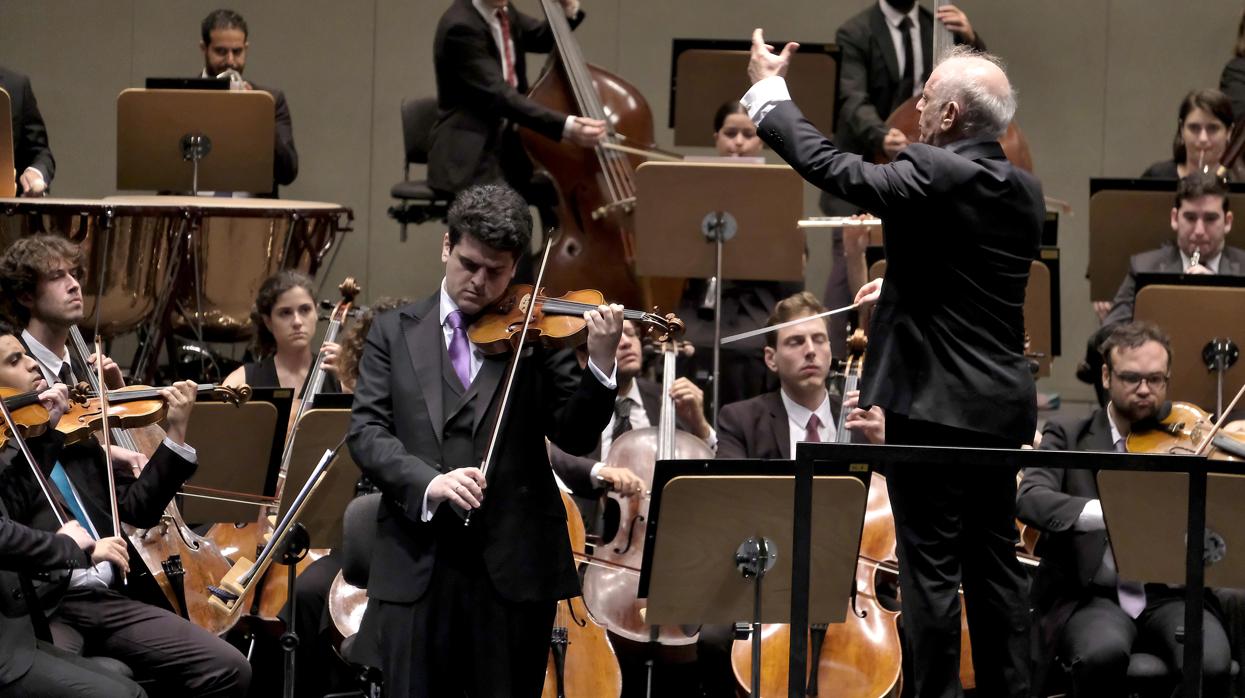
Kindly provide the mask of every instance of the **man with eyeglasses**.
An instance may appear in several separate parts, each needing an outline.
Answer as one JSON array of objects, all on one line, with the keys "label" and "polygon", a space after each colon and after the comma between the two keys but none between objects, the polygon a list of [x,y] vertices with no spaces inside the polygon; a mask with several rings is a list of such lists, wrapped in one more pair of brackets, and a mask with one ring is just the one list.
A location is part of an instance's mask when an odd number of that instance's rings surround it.
[{"label": "man with eyeglasses", "polygon": [[[1183,590],[1118,578],[1093,471],[1026,468],[1017,495],[1018,518],[1043,532],[1036,551],[1042,560],[1031,590],[1039,631],[1034,668],[1034,687],[1037,691],[1056,660],[1071,669],[1072,696],[1123,696],[1130,654],[1135,651],[1156,655],[1167,664],[1171,677],[1178,677],[1183,648],[1175,633],[1184,620]],[[1168,336],[1152,323],[1130,322],[1114,326],[1102,347],[1101,382],[1109,397],[1107,405],[1080,420],[1053,420],[1044,426],[1040,450],[1124,451],[1127,436],[1136,424],[1155,420],[1167,398],[1171,353]],[[1219,609],[1209,593],[1204,620],[1204,696],[1229,696],[1231,649]]]}]

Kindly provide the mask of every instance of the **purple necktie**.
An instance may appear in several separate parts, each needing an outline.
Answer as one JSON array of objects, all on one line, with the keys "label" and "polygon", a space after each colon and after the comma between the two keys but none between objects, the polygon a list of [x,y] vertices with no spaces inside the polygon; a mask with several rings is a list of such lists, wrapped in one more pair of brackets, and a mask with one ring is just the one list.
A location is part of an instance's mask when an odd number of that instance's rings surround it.
[{"label": "purple necktie", "polygon": [[819,434],[820,420],[816,414],[811,414],[806,425],[806,430],[805,441],[810,442],[821,442],[820,433]]},{"label": "purple necktie", "polygon": [[471,361],[470,348],[466,332],[463,323],[463,314],[461,310],[454,310],[447,316],[446,321],[452,330],[452,334],[448,349],[449,356],[455,372],[463,387],[467,389],[471,384]]}]

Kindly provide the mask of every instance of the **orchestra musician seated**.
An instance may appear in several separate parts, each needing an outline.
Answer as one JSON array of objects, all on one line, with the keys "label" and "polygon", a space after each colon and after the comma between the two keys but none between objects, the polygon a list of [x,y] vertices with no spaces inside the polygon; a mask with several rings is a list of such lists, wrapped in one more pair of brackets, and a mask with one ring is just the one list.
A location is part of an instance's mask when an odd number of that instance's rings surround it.
[{"label": "orchestra musician seated", "polygon": [[[831,358],[828,323],[825,318],[817,318],[766,334],[765,367],[779,378],[780,388],[747,400],[726,405],[719,415],[718,458],[792,459],[799,441],[835,441],[840,430],[835,416],[848,411],[842,426],[852,432],[852,442],[881,444],[885,442],[885,415],[880,407],[874,406],[866,411],[856,406],[859,396],[858,389],[842,395],[828,388]],[[698,646],[702,688],[706,695],[730,695],[735,689],[730,653],[734,635],[732,626],[703,626]],[[824,306],[809,292],[800,292],[777,303],[765,326],[771,326],[825,312]]]},{"label": "orchestra musician seated", "polygon": [[[1042,532],[1035,552],[1042,559],[1031,590],[1042,642],[1035,650],[1034,689],[1041,689],[1056,660],[1069,668],[1073,696],[1125,696],[1125,676],[1132,651],[1156,655],[1168,666],[1172,677],[1179,677],[1183,648],[1176,631],[1184,622],[1184,590],[1137,580],[1119,580],[1093,471],[1027,468],[1017,493],[1018,518]],[[1170,343],[1164,331],[1149,323],[1131,322],[1113,326],[1103,345],[1104,365],[1099,376],[1110,401],[1084,419],[1053,419],[1045,425],[1039,450],[1123,451],[1131,429],[1154,418],[1166,400],[1171,361]],[[1204,624],[1204,696],[1228,696],[1231,659],[1228,639],[1214,596],[1208,593]],[[1156,691],[1168,696],[1175,684]]]},{"label": "orchestra musician seated", "polygon": [[1130,258],[1128,271],[1112,302],[1095,302],[1094,307],[1102,321],[1102,327],[1088,339],[1086,354],[1076,373],[1081,380],[1096,386],[1101,403],[1104,397],[1099,376],[1103,362],[1098,348],[1115,325],[1133,320],[1137,275],[1145,273],[1173,273],[1245,276],[1245,249],[1226,245],[1226,238],[1232,227],[1233,219],[1226,182],[1212,175],[1193,175],[1179,180],[1169,222],[1176,238],[1156,249],[1136,254]]},{"label": "orchestra musician seated", "polygon": [[[1173,159],[1156,161],[1141,174],[1142,178],[1166,179],[1178,179],[1197,174],[1216,174],[1224,155],[1234,122],[1234,113],[1228,97],[1216,89],[1195,89],[1186,94],[1179,107],[1177,127],[1173,142]],[[1244,168],[1232,167],[1229,176],[1238,181]]]},{"label": "orchestra musician seated", "polygon": [[[314,285],[309,276],[294,270],[284,270],[264,280],[250,312],[255,332],[253,353],[256,358],[231,372],[224,380],[226,386],[280,387],[296,390],[296,399],[301,399],[315,356],[311,350],[311,343],[315,335],[318,318],[317,306],[313,297]],[[343,392],[337,377],[337,368],[341,347],[335,342],[325,342],[322,347],[324,354],[323,367],[326,371],[323,392]]]},{"label": "orchestra musician seated", "polygon": [[249,49],[249,31],[245,20],[239,13],[225,9],[217,9],[208,14],[201,23],[200,49],[203,53],[204,67],[200,76],[206,78],[229,76],[237,89],[267,91],[273,97],[275,119],[273,177],[272,190],[263,195],[272,198],[277,197],[279,187],[292,184],[298,173],[298,157],[292,133],[292,121],[288,104],[283,91],[275,88],[258,86],[243,78]]},{"label": "orchestra musician seated", "polygon": [[0,88],[9,94],[12,126],[13,167],[17,178],[17,195],[25,197],[36,197],[45,195],[50,187],[55,171],[55,160],[49,146],[47,131],[28,76],[0,65]]},{"label": "orchestra musician seated", "polygon": [[[146,696],[145,692],[134,682],[94,661],[62,649],[38,637],[30,614],[42,611],[29,609],[23,592],[34,575],[84,569],[100,563],[128,564],[125,540],[114,537],[95,540],[80,523],[72,519],[53,532],[30,528],[10,518],[4,499],[0,496],[0,697],[39,695],[51,698],[72,698],[98,696],[121,698]],[[0,325],[0,385],[28,385],[37,372],[34,360],[27,355],[11,329]],[[67,388],[61,384],[48,389],[41,377],[32,384],[41,391],[39,400],[50,415],[48,428],[53,428],[67,407]],[[29,466],[18,449],[9,442],[0,454],[0,473],[26,470]]]},{"label": "orchestra musician seated", "polygon": [[[223,640],[167,610],[129,598],[122,590],[131,567],[145,564],[122,538],[107,535],[115,530],[111,510],[105,453],[93,436],[80,444],[67,445],[61,432],[51,429],[31,442],[42,472],[55,488],[52,494],[88,533],[102,553],[94,565],[76,568],[66,577],[48,580],[39,597],[56,646],[73,653],[112,657],[131,667],[138,678],[154,681],[157,695],[244,696],[252,670],[243,654]],[[157,526],[169,503],[196,468],[196,452],[184,441],[197,387],[192,381],[182,381],[158,391],[167,408],[164,443],[147,460],[137,453],[128,453],[126,466],[145,460],[139,476],[132,467],[114,467],[116,508],[122,523],[142,528]],[[11,519],[41,531],[56,532],[64,527],[30,469],[9,467],[0,476],[0,494]],[[0,340],[7,370],[0,374],[1,385],[23,392],[47,389],[40,363],[21,355],[13,327],[1,325]]]}]

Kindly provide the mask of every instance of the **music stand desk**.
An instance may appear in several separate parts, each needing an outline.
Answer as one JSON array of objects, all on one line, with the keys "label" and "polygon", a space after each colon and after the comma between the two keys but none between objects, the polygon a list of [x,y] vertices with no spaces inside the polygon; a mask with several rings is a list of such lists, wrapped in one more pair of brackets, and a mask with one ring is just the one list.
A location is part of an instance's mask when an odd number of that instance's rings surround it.
[{"label": "music stand desk", "polygon": [[[326,450],[333,448],[345,438],[349,425],[350,409],[328,409],[315,407],[305,412],[295,427],[290,459],[282,499],[277,516],[278,522],[285,516],[294,499],[294,494],[303,487]],[[315,548],[338,548],[342,540],[341,524],[344,510],[355,494],[356,486],[361,473],[346,448],[341,448],[315,490],[313,502],[304,509],[298,520],[306,529]]]},{"label": "music stand desk", "polygon": [[[217,191],[264,193],[272,190],[275,134],[275,103],[271,94],[261,91],[175,90],[129,88],[122,91],[117,100],[117,189],[123,190],[166,191],[178,192]],[[204,137],[208,151],[198,159],[197,180],[192,158],[187,156],[186,136]]]}]

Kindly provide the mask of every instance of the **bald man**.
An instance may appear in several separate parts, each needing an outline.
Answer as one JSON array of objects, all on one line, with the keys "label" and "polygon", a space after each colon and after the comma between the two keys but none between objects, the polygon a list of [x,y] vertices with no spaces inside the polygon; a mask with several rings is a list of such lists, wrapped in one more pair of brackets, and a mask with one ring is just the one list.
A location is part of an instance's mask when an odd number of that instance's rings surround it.
[{"label": "bald man", "polygon": [[[1014,448],[1032,440],[1036,423],[1034,384],[1023,355],[1023,301],[1030,263],[1036,257],[1044,214],[1043,192],[1034,177],[1009,165],[998,141],[1013,117],[1017,101],[998,59],[960,47],[938,64],[921,90],[920,143],[907,146],[890,165],[874,165],[839,149],[809,123],[791,101],[783,77],[796,44],[789,44],[776,56],[756,30],[748,72],[754,86],[742,99],[765,142],[811,183],[882,217],[886,228],[887,277],[865,283],[855,300],[876,304],[860,405],[883,407],[890,444]],[[911,684],[917,697],[962,697],[958,681],[960,608],[956,592],[964,586],[979,695],[1024,697],[1029,691],[1027,600],[1023,592],[1023,573],[1014,555],[1015,471],[1004,466],[980,469],[904,465],[886,473],[897,531],[904,623],[913,661]]]}]

